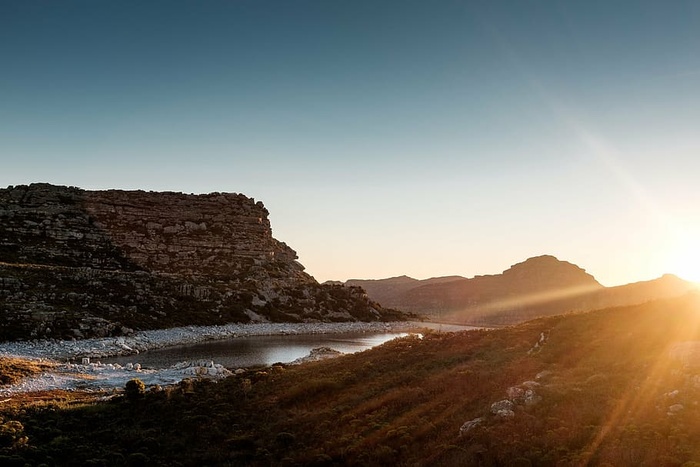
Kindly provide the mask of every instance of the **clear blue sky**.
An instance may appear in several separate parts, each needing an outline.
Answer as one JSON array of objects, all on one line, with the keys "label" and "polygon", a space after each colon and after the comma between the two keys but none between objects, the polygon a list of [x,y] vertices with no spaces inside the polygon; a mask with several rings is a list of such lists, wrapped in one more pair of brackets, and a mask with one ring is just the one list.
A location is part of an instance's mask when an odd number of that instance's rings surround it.
[{"label": "clear blue sky", "polygon": [[306,270],[318,279],[377,278],[405,274],[420,278],[442,275],[496,273],[530,256],[548,253],[581,265],[607,286],[653,278],[670,271],[700,281],[700,1],[508,1],[233,1],[6,1],[0,2],[0,187],[41,181],[89,188],[241,192],[263,201],[271,212],[274,235],[297,250]]}]

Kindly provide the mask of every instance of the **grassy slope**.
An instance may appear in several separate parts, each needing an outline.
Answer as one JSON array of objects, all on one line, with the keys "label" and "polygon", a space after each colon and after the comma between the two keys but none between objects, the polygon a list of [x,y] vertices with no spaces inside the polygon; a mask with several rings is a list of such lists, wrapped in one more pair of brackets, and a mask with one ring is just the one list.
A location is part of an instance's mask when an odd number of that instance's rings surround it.
[{"label": "grassy slope", "polygon": [[[674,343],[700,339],[700,296],[691,296],[641,305],[537,320],[512,328],[402,339],[363,353],[298,367],[278,368],[232,377],[220,383],[202,383],[147,395],[144,399],[73,408],[34,407],[3,413],[5,420],[16,419],[24,426],[12,436],[0,436],[5,455],[30,461],[71,465],[144,464],[151,465],[580,465],[692,465],[692,461],[700,462],[700,376],[700,368],[689,367],[669,355]],[[543,370],[550,372],[536,389],[543,401],[533,406],[517,405],[513,419],[502,419],[489,414],[490,403],[506,398],[506,388],[530,380]],[[460,437],[459,426],[476,417],[485,417],[483,424]],[[528,353],[543,331],[549,338],[538,352]],[[682,404],[684,408],[670,417],[667,413],[670,405]],[[678,389],[676,397],[664,395]]]}]

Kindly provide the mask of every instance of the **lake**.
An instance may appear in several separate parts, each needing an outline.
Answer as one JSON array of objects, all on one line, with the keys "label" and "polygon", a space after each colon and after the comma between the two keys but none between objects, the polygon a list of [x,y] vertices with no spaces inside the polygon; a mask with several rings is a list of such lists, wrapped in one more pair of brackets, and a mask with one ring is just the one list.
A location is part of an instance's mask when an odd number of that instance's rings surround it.
[{"label": "lake", "polygon": [[[104,363],[139,363],[146,368],[165,368],[181,361],[211,360],[228,368],[238,368],[279,363],[288,363],[298,358],[307,356],[312,349],[320,347],[329,347],[344,353],[353,353],[369,349],[395,338],[408,335],[404,332],[386,332],[384,333],[353,333],[253,336],[211,341],[197,344],[176,346],[145,352],[138,355],[105,358],[100,360]],[[478,329],[474,327],[421,323],[420,326],[446,331]]]}]

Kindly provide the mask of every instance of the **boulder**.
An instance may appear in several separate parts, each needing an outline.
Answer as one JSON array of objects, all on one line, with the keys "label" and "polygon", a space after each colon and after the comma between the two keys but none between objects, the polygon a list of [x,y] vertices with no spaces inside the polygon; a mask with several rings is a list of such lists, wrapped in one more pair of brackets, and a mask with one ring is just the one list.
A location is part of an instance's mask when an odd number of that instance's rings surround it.
[{"label": "boulder", "polygon": [[500,401],[492,403],[490,409],[491,413],[497,415],[501,411],[510,411],[512,412],[515,406],[513,402],[509,400],[505,399]]},{"label": "boulder", "polygon": [[531,389],[526,389],[525,392],[523,399],[524,404],[529,406],[534,405],[538,403],[542,400],[541,396],[535,393],[535,391]]},{"label": "boulder", "polygon": [[508,410],[505,409],[497,411],[495,415],[500,418],[512,418],[515,416],[515,412],[512,410]]},{"label": "boulder", "polygon": [[523,388],[516,386],[512,387],[509,387],[506,392],[509,400],[514,401],[515,401],[519,400],[523,398],[525,394],[525,390]]},{"label": "boulder", "polygon": [[484,420],[484,418],[483,417],[479,417],[472,420],[465,422],[460,428],[459,434],[460,436],[464,435],[481,424]]}]

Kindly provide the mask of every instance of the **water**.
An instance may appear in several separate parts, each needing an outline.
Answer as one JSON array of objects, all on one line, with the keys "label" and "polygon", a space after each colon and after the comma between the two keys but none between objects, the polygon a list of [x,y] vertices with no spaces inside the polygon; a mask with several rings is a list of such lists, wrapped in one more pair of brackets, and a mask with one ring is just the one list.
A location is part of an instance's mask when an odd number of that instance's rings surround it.
[{"label": "water", "polygon": [[[183,345],[154,350],[135,355],[102,359],[102,363],[139,363],[145,368],[166,368],[182,361],[210,360],[223,365],[228,368],[239,368],[280,363],[288,363],[298,358],[307,356],[313,348],[328,347],[344,353],[353,353],[365,350],[384,343],[392,339],[408,335],[402,332],[368,333],[354,333],[318,334],[264,336],[241,337],[188,345]],[[430,323],[414,323],[419,327],[425,327],[445,332],[479,329],[471,326]]]},{"label": "water", "polygon": [[167,348],[150,351],[135,355],[102,359],[102,363],[139,363],[145,368],[165,368],[182,361],[211,360],[228,368],[237,368],[278,363],[287,363],[301,357],[307,356],[312,349],[320,347],[329,347],[344,353],[352,353],[362,351],[381,344],[395,338],[408,335],[407,333],[344,333],[340,334],[263,336],[243,337]]}]

